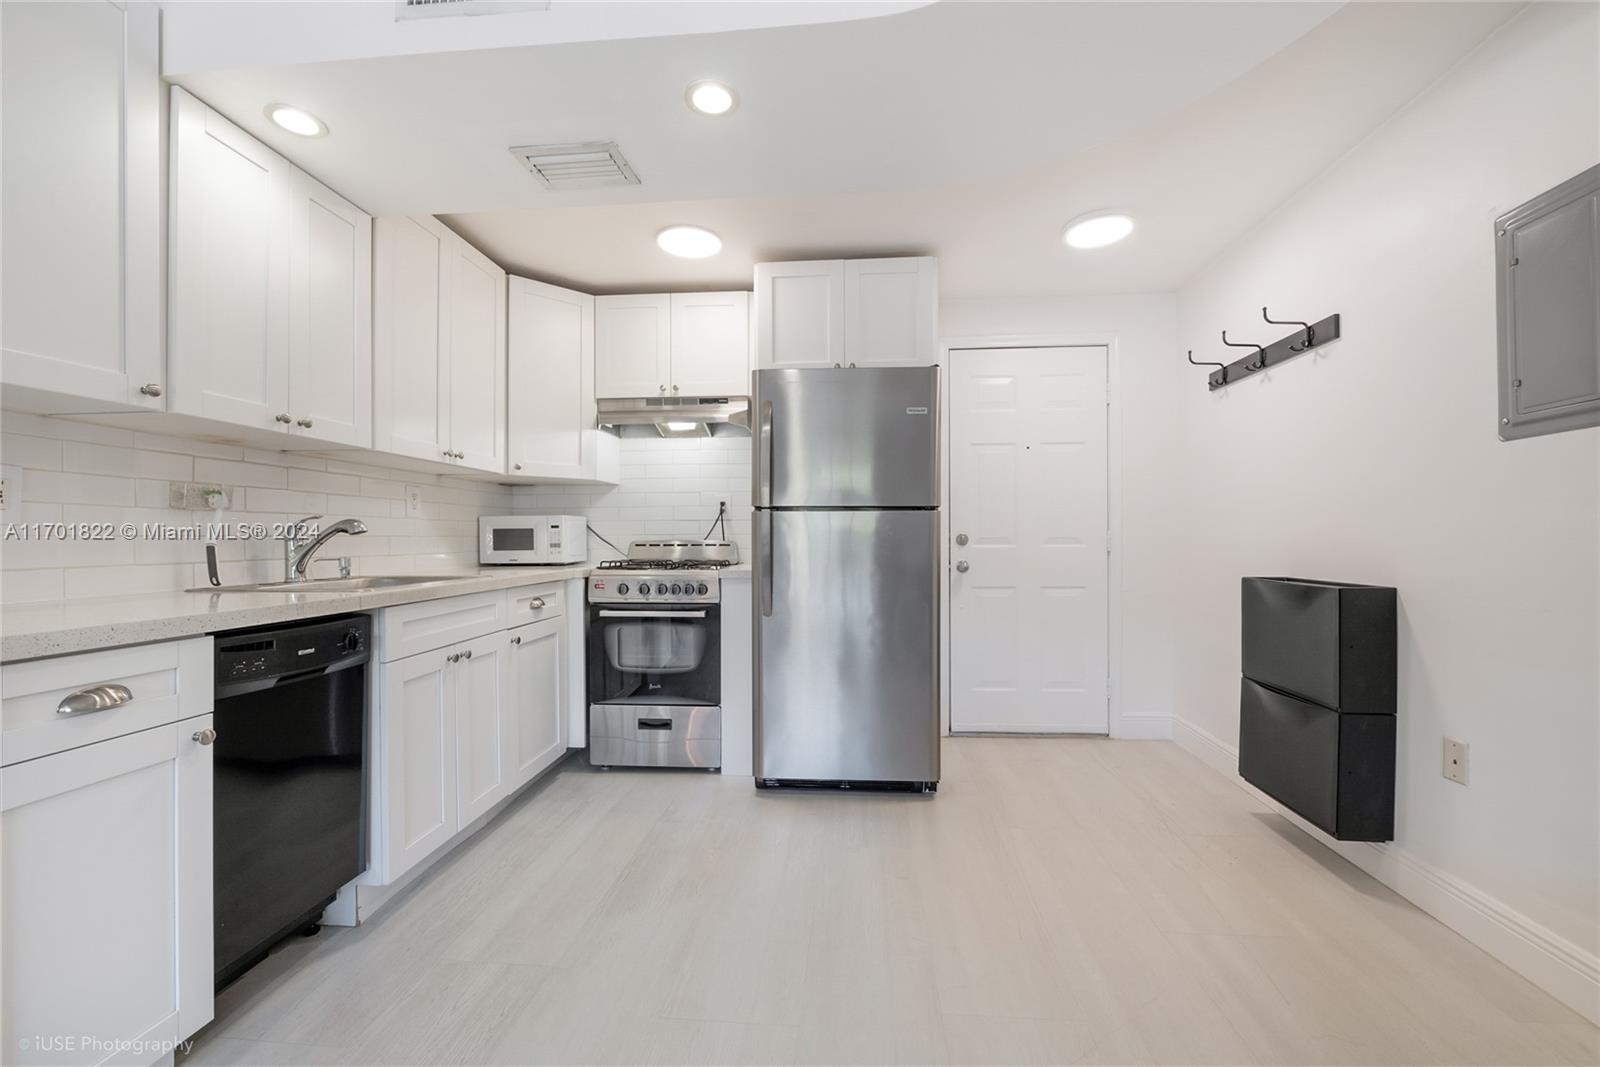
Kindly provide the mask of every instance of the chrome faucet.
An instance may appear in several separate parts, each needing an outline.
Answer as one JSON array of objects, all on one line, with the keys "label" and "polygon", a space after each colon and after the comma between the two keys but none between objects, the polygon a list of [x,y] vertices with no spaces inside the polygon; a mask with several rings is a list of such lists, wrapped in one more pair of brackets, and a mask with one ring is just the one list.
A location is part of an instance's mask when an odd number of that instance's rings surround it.
[{"label": "chrome faucet", "polygon": [[323,516],[313,515],[299,520],[290,526],[284,538],[285,550],[285,582],[298,582],[306,580],[306,570],[313,556],[325,543],[338,534],[360,535],[367,533],[367,527],[359,519],[347,518],[331,524],[307,540],[304,535],[305,525]]}]

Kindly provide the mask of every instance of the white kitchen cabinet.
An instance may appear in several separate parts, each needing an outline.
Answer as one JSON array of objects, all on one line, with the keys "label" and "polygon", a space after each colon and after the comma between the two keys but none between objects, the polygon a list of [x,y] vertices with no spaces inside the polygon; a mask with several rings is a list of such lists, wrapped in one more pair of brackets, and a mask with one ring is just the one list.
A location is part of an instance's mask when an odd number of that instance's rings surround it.
[{"label": "white kitchen cabinet", "polygon": [[451,650],[449,657],[453,679],[457,741],[456,773],[458,825],[465,826],[483,815],[509,793],[505,754],[507,750],[506,712],[511,703],[511,692],[507,684],[510,647],[503,632],[484,636]]},{"label": "white kitchen cabinet", "polygon": [[594,328],[595,297],[543,283],[515,277],[509,279],[508,316],[508,473],[519,476],[581,480],[594,477],[596,456]]},{"label": "white kitchen cabinet", "polygon": [[374,220],[374,448],[399,455],[493,472],[505,471],[506,425],[506,274],[436,219],[421,216]]},{"label": "white kitchen cabinet", "polygon": [[503,773],[509,789],[516,790],[565,755],[567,744],[567,657],[565,649],[566,619],[556,618],[524,625],[509,631],[509,662],[508,699],[505,706],[505,765]]},{"label": "white kitchen cabinet", "polygon": [[289,391],[290,434],[326,442],[366,448],[372,445],[372,221],[369,215],[298,169],[291,183]]},{"label": "white kitchen cabinet", "polygon": [[756,346],[758,367],[912,366],[933,364],[937,359],[937,260],[931,257],[757,264],[756,269]]},{"label": "white kitchen cabinet", "polygon": [[595,297],[595,395],[605,398],[632,398],[668,395],[671,376],[671,297],[667,293]]},{"label": "white kitchen cabinet", "polygon": [[159,9],[153,2],[7,3],[0,6],[0,114],[7,160],[0,182],[0,378],[6,407],[46,411],[161,409],[165,378],[160,266],[161,212]]},{"label": "white kitchen cabinet", "polygon": [[382,859],[376,865],[389,883],[451,839],[459,825],[456,763],[457,729],[455,720],[456,682],[450,649],[441,649],[389,662],[382,667],[382,785],[380,810],[382,814]]},{"label": "white kitchen cabinet", "polygon": [[675,294],[671,295],[671,343],[670,390],[674,395],[709,397],[744,396],[750,394],[749,292],[712,292]]},{"label": "white kitchen cabinet", "polygon": [[829,368],[845,362],[845,270],[841,260],[757,264],[755,268],[756,329],[756,363],[758,367]]},{"label": "white kitchen cabinet", "polygon": [[931,257],[900,258],[845,261],[845,364],[859,367],[929,365],[937,360],[937,261]]}]

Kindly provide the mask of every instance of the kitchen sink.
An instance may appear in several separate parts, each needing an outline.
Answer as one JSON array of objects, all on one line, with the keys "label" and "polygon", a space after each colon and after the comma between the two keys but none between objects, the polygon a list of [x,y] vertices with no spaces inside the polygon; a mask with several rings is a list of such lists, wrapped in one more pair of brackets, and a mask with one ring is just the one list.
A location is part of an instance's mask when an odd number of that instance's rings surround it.
[{"label": "kitchen sink", "polygon": [[388,575],[339,578],[309,579],[297,582],[269,582],[233,585],[196,587],[186,591],[201,593],[248,592],[354,592],[412,586],[458,580],[470,575],[457,574],[453,575]]}]

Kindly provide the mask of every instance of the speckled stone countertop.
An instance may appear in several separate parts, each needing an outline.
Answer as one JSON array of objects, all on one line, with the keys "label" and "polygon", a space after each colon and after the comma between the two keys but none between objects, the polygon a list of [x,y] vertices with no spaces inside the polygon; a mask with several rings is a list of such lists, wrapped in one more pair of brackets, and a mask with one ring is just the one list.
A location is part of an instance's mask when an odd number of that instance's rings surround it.
[{"label": "speckled stone countertop", "polygon": [[[48,602],[0,605],[0,662],[11,662],[193,636],[298,619],[305,619],[584,577],[592,571],[591,563],[560,567],[487,567],[439,582],[382,589],[343,592],[310,590],[289,592],[178,592]],[[750,566],[740,565],[722,570],[725,580],[749,580]]]}]

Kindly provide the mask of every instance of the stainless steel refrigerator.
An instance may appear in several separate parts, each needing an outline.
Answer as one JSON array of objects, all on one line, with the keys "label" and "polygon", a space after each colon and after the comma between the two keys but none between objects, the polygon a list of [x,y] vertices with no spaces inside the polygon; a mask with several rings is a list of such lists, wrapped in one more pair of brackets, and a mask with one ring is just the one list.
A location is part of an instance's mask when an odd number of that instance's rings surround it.
[{"label": "stainless steel refrigerator", "polygon": [[866,369],[793,369],[756,371],[753,399],[755,587],[754,591],[755,775],[758,786],[797,783],[904,785],[932,790],[939,779],[939,567],[938,367]]}]

